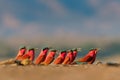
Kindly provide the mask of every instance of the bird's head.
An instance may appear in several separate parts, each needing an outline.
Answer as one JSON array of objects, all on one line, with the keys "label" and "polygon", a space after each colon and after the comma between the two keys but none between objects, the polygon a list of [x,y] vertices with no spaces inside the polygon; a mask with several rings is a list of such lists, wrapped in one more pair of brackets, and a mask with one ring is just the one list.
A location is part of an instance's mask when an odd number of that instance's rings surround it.
[{"label": "bird's head", "polygon": [[51,49],[50,52],[57,52],[57,50],[55,49]]},{"label": "bird's head", "polygon": [[28,50],[28,54],[30,55],[34,55],[35,53],[35,48],[29,47]]},{"label": "bird's head", "polygon": [[61,50],[61,54],[64,53],[66,53],[66,50]]},{"label": "bird's head", "polygon": [[45,47],[41,49],[43,50],[41,51],[47,52],[49,52],[47,51],[53,47]]},{"label": "bird's head", "polygon": [[71,50],[67,50],[67,53],[73,53],[73,50],[69,49]]},{"label": "bird's head", "polygon": [[29,51],[33,50],[34,52],[35,48],[31,47],[29,47],[28,49]]},{"label": "bird's head", "polygon": [[54,56],[56,55],[57,50],[55,49],[50,49],[49,55]]},{"label": "bird's head", "polygon": [[21,55],[25,54],[26,48],[25,46],[21,46],[19,49]]},{"label": "bird's head", "polygon": [[19,47],[19,50],[24,49],[25,49],[27,48],[23,45]]},{"label": "bird's head", "polygon": [[62,55],[64,55],[68,52],[65,50],[61,50],[60,53]]},{"label": "bird's head", "polygon": [[60,56],[65,57],[67,52],[66,50],[61,50],[60,55]]},{"label": "bird's head", "polygon": [[73,48],[72,51],[81,51],[83,49],[79,48]]},{"label": "bird's head", "polygon": [[94,52],[96,55],[98,51],[102,49],[100,48],[93,48],[89,50],[93,52]]}]

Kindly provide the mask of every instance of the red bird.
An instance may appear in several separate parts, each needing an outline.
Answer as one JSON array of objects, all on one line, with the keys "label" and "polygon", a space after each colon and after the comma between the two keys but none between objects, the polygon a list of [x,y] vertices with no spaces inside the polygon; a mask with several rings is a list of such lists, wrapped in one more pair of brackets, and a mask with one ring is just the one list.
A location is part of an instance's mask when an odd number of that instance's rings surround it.
[{"label": "red bird", "polygon": [[99,49],[91,49],[88,53],[87,55],[86,55],[82,58],[77,61],[80,62],[87,62],[89,64],[93,64],[96,58],[96,57],[98,50]]},{"label": "red bird", "polygon": [[16,60],[23,56],[24,55],[26,51],[26,48],[27,47],[24,46],[20,47],[20,48],[16,57],[15,58]]},{"label": "red bird", "polygon": [[62,64],[62,63],[64,60],[67,52],[64,50],[62,51],[61,52],[57,58],[55,59],[54,64]]},{"label": "red bird", "polygon": [[73,59],[72,63],[74,61],[78,53],[79,50],[80,52],[81,48],[74,48],[73,50],[72,48],[73,54]]},{"label": "red bird", "polygon": [[44,62],[45,59],[47,55],[47,53],[49,49],[50,48],[47,47],[43,48],[43,50],[41,50],[41,51],[37,58],[36,59],[35,64],[39,64],[43,62]]},{"label": "red bird", "polygon": [[42,64],[47,65],[48,65],[53,62],[56,52],[57,51],[53,49],[51,50],[50,51],[45,60]]},{"label": "red bird", "polygon": [[17,60],[21,61],[25,59],[29,59],[29,60],[33,61],[35,56],[35,52],[34,48],[31,48],[28,50],[29,51]]},{"label": "red bird", "polygon": [[67,53],[67,57],[66,55],[65,59],[62,64],[64,65],[71,64],[73,60],[73,51],[71,50],[70,49]]}]

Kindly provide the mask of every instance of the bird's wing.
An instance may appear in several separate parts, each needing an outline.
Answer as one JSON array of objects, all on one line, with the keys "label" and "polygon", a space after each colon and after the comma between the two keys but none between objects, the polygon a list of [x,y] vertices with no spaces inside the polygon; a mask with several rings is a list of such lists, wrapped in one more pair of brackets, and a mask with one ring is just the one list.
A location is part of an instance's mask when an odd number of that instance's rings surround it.
[{"label": "bird's wing", "polygon": [[15,58],[16,60],[20,60],[22,57],[22,55],[20,55]]},{"label": "bird's wing", "polygon": [[30,55],[29,60],[33,61],[34,59],[34,55]]},{"label": "bird's wing", "polygon": [[96,58],[97,57],[93,57],[92,60],[91,60],[87,63],[91,64],[94,63],[94,62]]},{"label": "bird's wing", "polygon": [[82,58],[77,61],[84,62],[88,62],[92,60],[94,58],[90,56],[86,56]]},{"label": "bird's wing", "polygon": [[66,57],[62,64],[68,64],[70,60],[70,58],[68,57]]},{"label": "bird's wing", "polygon": [[45,61],[44,62],[45,65],[47,65],[51,63],[53,63],[51,62],[55,59],[52,57],[47,57]]},{"label": "bird's wing", "polygon": [[54,64],[61,64],[62,63],[62,59],[59,57],[55,59],[57,60],[54,61]]},{"label": "bird's wing", "polygon": [[28,59],[31,57],[27,54],[26,54],[22,56],[21,59],[21,60]]},{"label": "bird's wing", "polygon": [[39,64],[45,60],[45,57],[43,56],[38,56],[35,62],[37,64]]}]

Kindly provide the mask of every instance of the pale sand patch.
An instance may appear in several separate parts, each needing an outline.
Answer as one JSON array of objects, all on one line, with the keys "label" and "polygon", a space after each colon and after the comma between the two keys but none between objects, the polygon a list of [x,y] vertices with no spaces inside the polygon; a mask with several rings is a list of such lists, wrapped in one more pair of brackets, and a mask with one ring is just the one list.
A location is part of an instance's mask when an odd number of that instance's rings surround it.
[{"label": "pale sand patch", "polygon": [[86,65],[70,66],[54,66],[56,65],[40,66],[33,65],[25,66],[19,66],[13,65],[15,66],[5,65],[0,65],[0,80],[120,80],[120,67],[102,65],[102,64],[100,65]]}]

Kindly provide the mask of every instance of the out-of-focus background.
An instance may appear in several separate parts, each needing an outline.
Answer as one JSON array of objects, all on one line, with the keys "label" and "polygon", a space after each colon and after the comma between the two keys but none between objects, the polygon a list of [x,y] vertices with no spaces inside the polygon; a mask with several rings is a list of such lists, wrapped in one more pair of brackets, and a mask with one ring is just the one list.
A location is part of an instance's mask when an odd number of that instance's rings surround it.
[{"label": "out-of-focus background", "polygon": [[[17,53],[20,45],[32,46],[33,47],[37,48],[41,48],[44,46],[52,46],[58,49],[67,48],[79,47],[83,48],[82,52],[80,52],[78,57],[84,55],[88,52],[90,48],[92,48],[96,47],[101,48],[101,50],[98,55],[98,59],[100,60],[107,57],[114,56],[118,56],[120,53],[120,35],[119,37],[120,31],[120,0],[0,0],[0,59],[14,57]],[[36,57],[39,53],[39,50],[36,51]]]}]

